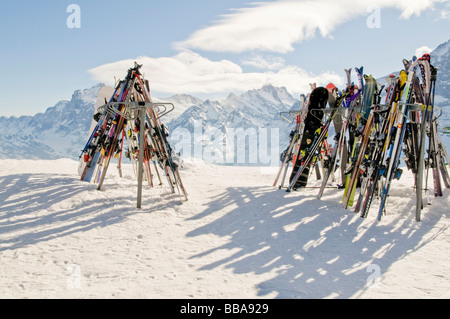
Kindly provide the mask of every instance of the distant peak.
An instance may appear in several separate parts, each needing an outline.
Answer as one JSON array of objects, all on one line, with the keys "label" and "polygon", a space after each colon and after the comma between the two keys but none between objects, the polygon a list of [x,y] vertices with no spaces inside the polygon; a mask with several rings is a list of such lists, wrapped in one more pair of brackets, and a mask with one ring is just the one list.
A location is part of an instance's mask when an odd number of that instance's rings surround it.
[{"label": "distant peak", "polygon": [[440,63],[441,61],[443,62],[448,60],[448,56],[450,52],[450,40],[448,40],[448,41],[439,45],[431,54],[432,58],[432,63],[434,59],[438,60]]},{"label": "distant peak", "polygon": [[281,87],[277,87],[271,84],[266,84],[260,89],[267,92],[282,92],[284,94],[288,93],[287,88],[283,86]]}]

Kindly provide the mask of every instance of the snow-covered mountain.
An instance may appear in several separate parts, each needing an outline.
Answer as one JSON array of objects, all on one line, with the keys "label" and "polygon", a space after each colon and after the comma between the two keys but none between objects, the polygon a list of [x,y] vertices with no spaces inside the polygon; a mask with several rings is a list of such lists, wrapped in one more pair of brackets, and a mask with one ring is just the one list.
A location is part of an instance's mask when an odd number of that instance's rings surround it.
[{"label": "snow-covered mountain", "polygon": [[[0,159],[48,159],[67,158],[76,159],[79,155],[88,138],[88,133],[98,93],[103,84],[98,84],[88,89],[77,90],[73,95],[70,101],[61,101],[47,110],[34,116],[10,117],[0,117],[0,140],[3,146],[0,151]],[[194,123],[199,123],[204,133],[208,133],[203,130],[216,128],[221,130],[234,129],[241,129],[248,133],[248,129],[258,130],[266,127],[277,128],[282,127],[285,134],[289,133],[287,123],[279,118],[279,112],[286,111],[299,104],[284,88],[277,88],[269,85],[257,90],[252,90],[240,96],[230,94],[227,99],[220,101],[204,101],[192,96],[184,94],[177,95],[167,98],[154,98],[154,102],[173,103],[176,108],[162,119],[171,129],[184,128],[194,133]],[[205,145],[211,143],[206,136]],[[196,142],[192,141],[191,147]]]},{"label": "snow-covered mountain", "polygon": [[186,110],[190,107],[196,105],[200,105],[204,101],[194,96],[183,94],[178,94],[168,98],[162,98],[154,97],[152,98],[154,103],[171,103],[176,107],[171,112],[164,116],[164,121],[170,121],[177,118]]},{"label": "snow-covered mountain", "polygon": [[[240,96],[231,93],[224,101],[206,101],[191,107],[179,117],[169,123],[169,127],[174,134],[171,139],[174,145],[179,145],[177,152],[181,148],[184,155],[198,157],[208,155],[213,162],[220,163],[229,163],[240,164],[245,157],[245,164],[254,163],[255,157],[251,158],[252,148],[251,141],[256,139],[256,148],[253,144],[253,150],[258,149],[257,164],[268,164],[261,157],[260,150],[272,149],[272,160],[277,161],[275,153],[279,154],[287,146],[289,133],[292,127],[279,116],[280,112],[299,109],[299,101],[292,97],[285,88],[278,88],[268,85],[260,89],[249,91]],[[443,113],[440,119],[440,127],[450,126],[450,40],[438,47],[432,54],[432,64],[439,68],[436,92],[436,105],[442,109]],[[273,136],[273,129],[278,129],[276,138],[279,142],[274,146],[268,136]],[[248,139],[239,144],[239,134]],[[445,136],[446,145],[450,145],[450,140]],[[187,141],[184,137],[187,131],[190,135]],[[236,141],[230,141],[230,135]],[[267,135],[263,134],[265,129]]]},{"label": "snow-covered mountain", "polygon": [[82,149],[86,141],[89,128],[94,111],[94,107],[98,93],[103,84],[98,84],[88,89],[82,90],[77,90],[73,95],[71,101],[60,101],[53,107],[47,109],[45,113],[40,113],[34,116],[8,117],[0,117],[0,141],[2,145],[0,152],[0,159],[10,158],[15,159],[52,159],[65,157],[74,158],[80,155]]},{"label": "snow-covered mountain", "polygon": [[172,133],[171,139],[176,151],[180,151],[183,156],[202,158],[218,164],[267,164],[278,162],[279,155],[283,148],[287,146],[291,125],[280,117],[280,113],[299,109],[300,102],[291,96],[284,87],[278,88],[271,85],[267,85],[259,89],[249,91],[239,96],[231,93],[226,99],[219,101],[207,100],[200,104],[190,107],[179,117],[167,124]]},{"label": "snow-covered mountain", "polygon": [[[431,54],[431,64],[438,68],[437,80],[436,85],[436,93],[435,104],[442,109],[443,113],[440,119],[440,126],[441,128],[450,126],[450,39],[448,41],[438,46]],[[450,144],[450,139],[446,135],[447,144]]]},{"label": "snow-covered mountain", "polygon": [[[45,113],[40,113],[33,116],[9,117],[0,117],[0,141],[2,145],[0,152],[0,159],[50,159],[67,158],[76,159],[80,154],[88,138],[88,132],[91,123],[98,92],[104,85],[100,83],[90,88],[75,91],[70,101],[60,101],[53,107],[47,109]],[[168,114],[165,120],[169,120],[177,117],[191,105],[200,104],[202,101],[194,97],[186,95],[176,95],[166,99],[155,99],[155,102],[164,102],[173,103],[176,107],[174,111]]]},{"label": "snow-covered mountain", "polygon": [[[431,54],[431,64],[438,69],[436,86],[435,91],[435,105],[442,110],[442,115],[439,119],[440,129],[450,126],[450,40],[447,41],[438,46]],[[383,77],[376,80],[380,83],[386,85],[386,77]],[[401,72],[398,70],[392,73],[396,76]],[[447,144],[450,144],[450,139],[446,136]]]},{"label": "snow-covered mountain", "polygon": [[449,104],[450,102],[450,39],[448,41],[440,45],[432,52],[431,56],[432,60],[431,61],[433,65],[439,69],[438,74],[436,86],[436,95],[437,95],[446,99]]},{"label": "snow-covered mountain", "polygon": [[[209,156],[212,162],[229,164],[244,163],[266,164],[277,159],[288,143],[288,136],[293,126],[279,116],[280,112],[300,109],[300,102],[289,94],[286,89],[267,85],[259,89],[251,90],[239,96],[232,93],[225,99],[216,101],[209,100],[205,101],[190,95],[181,94],[166,98],[153,98],[154,102],[174,103],[175,109],[161,120],[167,124],[171,132],[171,141],[176,151],[188,156],[205,158]],[[0,159],[38,159],[77,158],[86,142],[96,100],[102,83],[88,89],[78,90],[74,93],[70,101],[61,101],[43,113],[33,116],[11,117],[0,117],[0,141],[3,145],[0,149]],[[436,105],[444,110],[440,122],[441,128],[450,125],[450,39],[436,48],[432,53],[432,64],[439,69],[436,90]],[[450,139],[448,135],[444,138],[450,145]]]}]

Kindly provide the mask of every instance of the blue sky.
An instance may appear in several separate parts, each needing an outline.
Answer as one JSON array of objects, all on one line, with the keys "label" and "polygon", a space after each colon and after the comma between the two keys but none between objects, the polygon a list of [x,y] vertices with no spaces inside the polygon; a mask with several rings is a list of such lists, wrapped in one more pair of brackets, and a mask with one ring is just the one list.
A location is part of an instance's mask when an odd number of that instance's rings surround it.
[{"label": "blue sky", "polygon": [[[162,97],[185,93],[201,97],[223,97],[232,92],[237,93],[271,83],[278,86],[286,86],[292,94],[306,93],[309,82],[343,84],[345,74],[343,69],[363,66],[366,73],[379,77],[402,68],[402,58],[411,58],[420,47],[433,49],[450,38],[450,5],[448,0],[315,0],[286,0],[253,2],[238,0],[216,1],[205,0],[129,1],[94,0],[46,1],[2,1],[0,9],[0,95],[0,115],[10,116],[31,115],[44,111],[60,100],[69,99],[75,90],[87,88],[99,82],[111,84],[115,76],[121,78],[135,60],[144,64],[144,71],[151,84],[153,96]],[[80,9],[80,28],[71,29],[67,25],[67,20],[73,12],[66,12],[69,4],[76,4]]]}]

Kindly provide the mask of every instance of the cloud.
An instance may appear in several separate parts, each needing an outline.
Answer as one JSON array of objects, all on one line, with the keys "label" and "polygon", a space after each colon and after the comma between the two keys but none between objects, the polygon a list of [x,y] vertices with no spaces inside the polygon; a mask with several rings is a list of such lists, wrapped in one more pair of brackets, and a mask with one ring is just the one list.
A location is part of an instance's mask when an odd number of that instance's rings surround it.
[{"label": "cloud", "polygon": [[88,71],[96,80],[110,85],[114,85],[115,80],[121,79],[125,76],[128,69],[133,66],[135,61],[143,65],[142,72],[149,81],[152,90],[159,93],[178,94],[184,93],[189,94],[214,94],[219,95],[233,92],[237,93],[261,87],[267,84],[271,84],[275,86],[284,86],[293,94],[310,92],[309,84],[314,82],[321,86],[333,82],[338,86],[344,84],[344,78],[332,72],[326,72],[319,74],[312,74],[296,66],[287,66],[280,63],[277,71],[269,70],[258,72],[244,72],[240,66],[228,60],[212,61],[192,51],[183,51],[172,57],[162,57],[158,58],[146,57],[139,57],[134,60],[124,60],[100,66]]},{"label": "cloud", "polygon": [[422,57],[425,53],[432,54],[430,53],[434,50],[426,46],[422,46],[422,47],[416,49],[415,54],[415,56],[419,58]]},{"label": "cloud", "polygon": [[[319,34],[323,37],[332,38],[332,32],[340,25],[360,16],[369,16],[374,9],[393,8],[400,10],[400,18],[407,19],[414,15],[419,15],[424,11],[433,7],[435,3],[449,0],[279,0],[268,2],[256,2],[246,8],[236,9],[230,14],[225,15],[213,25],[196,31],[187,40],[174,44],[179,53],[171,57],[137,57],[136,62],[144,65],[143,71],[150,83],[153,92],[175,94],[179,93],[220,95],[232,92],[236,93],[261,87],[267,84],[286,87],[292,94],[310,92],[309,83],[325,85],[332,81],[338,87],[344,84],[343,77],[333,72],[324,72],[320,74],[312,74],[297,66],[287,65],[284,58],[260,54],[266,52],[287,53],[294,50],[294,44],[313,38]],[[124,76],[135,60],[130,59],[103,65],[88,71],[96,80],[113,85],[114,80]],[[261,71],[245,72],[240,65],[228,60],[213,61],[192,51],[194,49],[219,52],[230,52],[259,51],[249,58],[240,61],[242,65],[251,66]],[[421,52],[429,48],[422,47],[417,50]]]},{"label": "cloud", "polygon": [[450,19],[450,1],[447,0],[445,4],[438,9],[439,11],[439,15],[437,19],[438,20],[442,19],[447,20],[445,19]]},{"label": "cloud", "polygon": [[401,11],[400,18],[407,19],[414,15],[419,15],[424,11],[433,7],[434,3],[447,1],[445,0],[315,0],[280,0],[271,2],[254,3],[250,7],[237,9],[230,14],[224,15],[214,24],[194,32],[187,40],[173,44],[178,50],[191,49],[197,49],[215,52],[226,52],[241,53],[245,51],[261,51],[283,53],[294,51],[294,44],[316,37],[319,32],[322,37],[332,37],[332,33],[339,25],[361,16],[368,16],[368,9],[376,6],[381,9],[386,8],[395,8]]},{"label": "cloud", "polygon": [[264,57],[260,55],[257,55],[242,61],[242,64],[245,65],[252,66],[260,69],[277,70],[282,69],[285,65],[285,61],[283,58],[270,56],[271,57]]}]

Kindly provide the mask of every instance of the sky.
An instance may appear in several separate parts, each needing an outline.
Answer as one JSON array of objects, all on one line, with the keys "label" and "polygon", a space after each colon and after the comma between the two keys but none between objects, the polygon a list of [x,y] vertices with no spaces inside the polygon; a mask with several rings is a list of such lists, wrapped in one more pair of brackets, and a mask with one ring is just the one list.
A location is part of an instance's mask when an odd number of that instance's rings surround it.
[{"label": "sky", "polygon": [[308,93],[310,83],[325,85],[332,82],[339,87],[345,86],[345,69],[363,66],[366,74],[383,77],[402,68],[402,59],[429,52],[450,39],[450,0],[277,0],[256,2],[240,0],[215,1],[207,0],[132,0],[128,1],[104,0],[54,0],[42,1],[20,0],[4,0],[0,8],[0,116],[34,115],[54,106],[59,100],[70,100],[75,90],[86,89],[100,82],[112,86],[116,79],[122,79],[135,61],[143,65],[143,72],[151,84],[152,96],[162,98],[178,94],[189,94],[202,98],[224,98],[230,93],[239,93],[268,84],[286,87],[294,97]]}]

